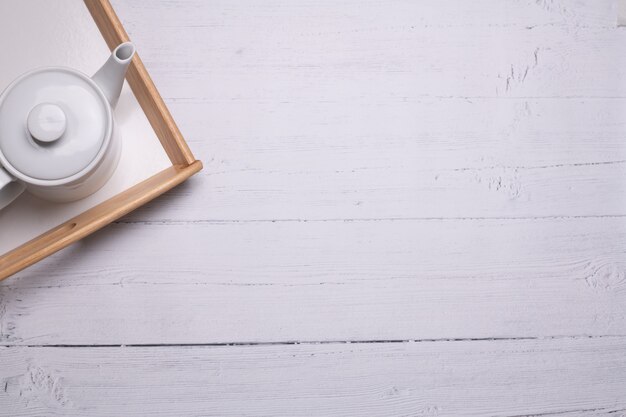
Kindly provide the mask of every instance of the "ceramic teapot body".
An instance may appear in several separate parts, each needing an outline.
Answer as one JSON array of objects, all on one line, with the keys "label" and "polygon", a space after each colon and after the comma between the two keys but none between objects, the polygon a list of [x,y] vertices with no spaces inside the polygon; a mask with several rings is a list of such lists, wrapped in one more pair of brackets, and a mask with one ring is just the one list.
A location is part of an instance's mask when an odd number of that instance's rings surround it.
[{"label": "ceramic teapot body", "polygon": [[91,78],[80,72],[69,68],[51,67],[28,72],[11,83],[0,96],[0,209],[9,204],[25,190],[32,194],[49,201],[66,202],[77,200],[92,194],[103,186],[115,171],[121,152],[121,139],[113,118],[113,109],[116,105],[121,91],[126,71],[135,53],[135,47],[130,43],[124,43],[117,47],[103,66]]}]

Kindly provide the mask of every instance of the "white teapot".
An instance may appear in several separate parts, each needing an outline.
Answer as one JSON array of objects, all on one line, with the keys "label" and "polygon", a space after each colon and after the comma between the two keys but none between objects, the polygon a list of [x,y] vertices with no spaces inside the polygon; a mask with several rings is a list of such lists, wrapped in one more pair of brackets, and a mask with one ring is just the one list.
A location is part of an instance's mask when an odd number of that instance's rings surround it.
[{"label": "white teapot", "polygon": [[117,166],[121,151],[121,140],[114,123],[113,110],[120,95],[126,71],[135,53],[134,44],[126,42],[118,46],[107,61],[92,78],[74,69],[59,67],[45,67],[24,74],[11,83],[0,96],[0,210],[8,205],[25,190],[34,195],[50,201],[67,202],[83,198],[95,192],[105,184]]}]

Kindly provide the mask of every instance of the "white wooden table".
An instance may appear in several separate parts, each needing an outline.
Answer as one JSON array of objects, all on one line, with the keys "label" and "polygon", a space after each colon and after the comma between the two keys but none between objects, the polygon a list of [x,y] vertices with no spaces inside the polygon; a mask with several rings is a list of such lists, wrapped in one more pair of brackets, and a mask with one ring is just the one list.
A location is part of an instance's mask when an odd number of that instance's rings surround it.
[{"label": "white wooden table", "polygon": [[205,416],[626,416],[626,28],[617,28],[614,0],[187,0],[113,1],[169,107],[206,170],[186,184],[103,231],[0,284],[0,416]]}]

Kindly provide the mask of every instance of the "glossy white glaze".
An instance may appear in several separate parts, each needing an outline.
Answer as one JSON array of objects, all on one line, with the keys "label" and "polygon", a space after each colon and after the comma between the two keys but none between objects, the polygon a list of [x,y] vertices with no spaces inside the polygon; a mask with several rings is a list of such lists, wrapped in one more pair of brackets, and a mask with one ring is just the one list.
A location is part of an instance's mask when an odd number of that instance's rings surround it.
[{"label": "glossy white glaze", "polygon": [[106,96],[112,107],[116,106],[119,98],[127,68],[131,62],[135,52],[135,48],[133,44],[128,41],[119,45],[112,53],[109,58],[93,77],[93,79],[99,86]]},{"label": "glossy white glaze", "polygon": [[[0,164],[14,176],[25,183],[43,186],[55,186],[75,182],[89,173],[106,151],[110,138],[112,127],[112,111],[107,99],[96,83],[86,75],[73,69],[49,67],[29,72],[16,79],[0,96]],[[60,108],[66,119],[64,133],[58,140],[50,143],[44,143],[36,139],[30,132],[32,117],[43,105],[45,109],[54,106]],[[36,129],[36,134],[42,134],[41,129]]]},{"label": "glossy white glaze", "polygon": [[27,124],[28,132],[35,141],[47,144],[58,141],[64,134],[67,127],[67,118],[62,108],[55,104],[51,103],[42,103],[35,106],[29,113],[27,119]]}]

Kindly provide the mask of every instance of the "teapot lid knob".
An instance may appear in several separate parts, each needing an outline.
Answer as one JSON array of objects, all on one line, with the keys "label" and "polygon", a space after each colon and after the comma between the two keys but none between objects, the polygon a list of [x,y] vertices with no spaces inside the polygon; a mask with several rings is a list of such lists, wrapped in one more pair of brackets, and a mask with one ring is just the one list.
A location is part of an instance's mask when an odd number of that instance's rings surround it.
[{"label": "teapot lid knob", "polygon": [[28,114],[27,123],[28,130],[31,136],[36,140],[43,143],[51,143],[61,138],[65,132],[66,128],[66,116],[62,109],[57,105],[49,103],[43,103],[35,106]]}]

